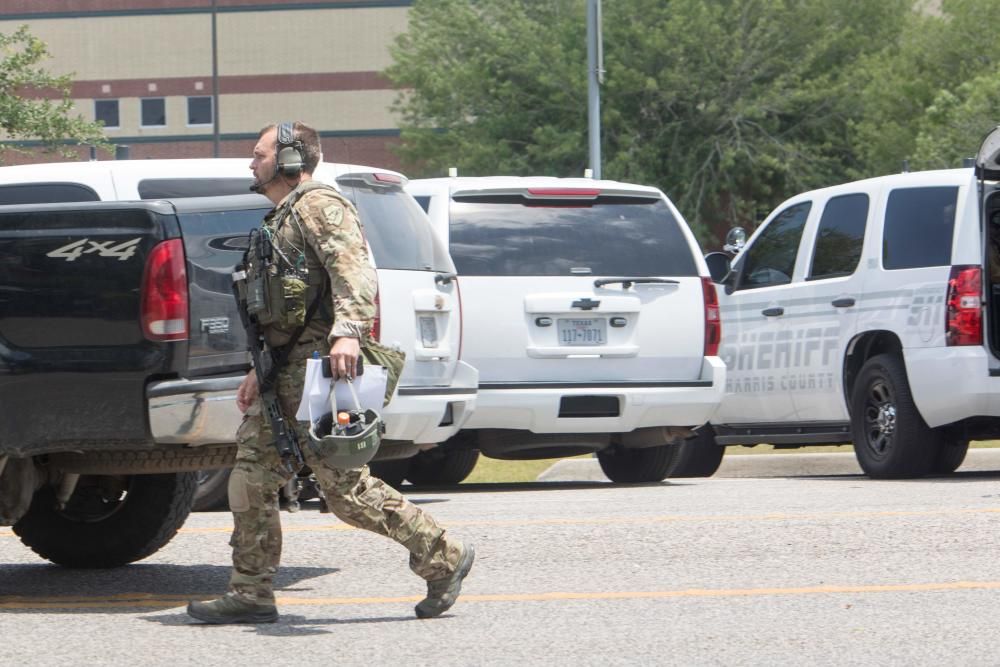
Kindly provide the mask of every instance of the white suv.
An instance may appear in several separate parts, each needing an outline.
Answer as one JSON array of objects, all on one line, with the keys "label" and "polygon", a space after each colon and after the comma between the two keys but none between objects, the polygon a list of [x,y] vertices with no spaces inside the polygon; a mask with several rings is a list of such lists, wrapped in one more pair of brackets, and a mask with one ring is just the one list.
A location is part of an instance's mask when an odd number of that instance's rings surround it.
[{"label": "white suv", "polygon": [[[454,266],[443,243],[433,233],[425,214],[402,189],[407,179],[393,171],[352,165],[321,163],[313,177],[336,187],[358,207],[378,273],[379,292],[378,336],[382,343],[402,349],[407,356],[396,394],[384,411],[386,439],[378,455],[386,459],[407,458],[450,437],[459,430],[475,406],[478,378],[476,370],[458,359],[461,321]],[[252,180],[247,159],[192,159],[184,160],[133,160],[24,165],[0,168],[0,205],[44,202],[152,199],[248,193]],[[219,425],[216,437],[233,437],[239,417],[233,398],[243,373],[232,375],[229,385],[213,380],[211,398],[208,402],[197,378],[189,378],[191,390],[182,396],[173,394],[151,402],[151,424],[192,422],[173,415],[161,420],[158,411],[195,410],[208,403],[221,412],[210,421]],[[188,257],[189,272],[219,274],[224,288],[219,298],[231,301],[227,274],[238,261],[245,245],[245,230],[227,240],[216,238],[220,230],[207,229],[202,254]],[[196,507],[205,508],[216,504],[226,496],[223,476],[205,481]],[[215,345],[211,327],[204,324],[192,327],[191,346],[211,350]],[[272,204],[261,196],[262,215]],[[183,434],[169,434],[175,441]]]},{"label": "white suv", "polygon": [[428,212],[435,228],[447,242],[458,271],[463,310],[462,358],[480,370],[478,406],[462,432],[438,452],[479,450],[494,458],[526,459],[596,452],[604,472],[615,482],[662,481],[676,461],[676,439],[705,422],[719,404],[726,370],[716,353],[719,330],[715,291],[691,231],[667,197],[655,188],[602,180],[535,177],[450,178],[410,181],[406,188]]},{"label": "white suv", "polygon": [[999,224],[1000,198],[996,195],[1000,141],[983,148],[978,168],[896,174],[799,194],[780,205],[754,233],[726,273],[717,256],[708,259],[719,281],[724,335],[720,352],[728,366],[726,397],[711,421],[718,445],[770,443],[780,446],[852,442],[861,468],[871,477],[908,477],[954,471],[964,459],[970,440],[1000,436],[1000,266],[989,266],[984,249],[1000,241]]}]

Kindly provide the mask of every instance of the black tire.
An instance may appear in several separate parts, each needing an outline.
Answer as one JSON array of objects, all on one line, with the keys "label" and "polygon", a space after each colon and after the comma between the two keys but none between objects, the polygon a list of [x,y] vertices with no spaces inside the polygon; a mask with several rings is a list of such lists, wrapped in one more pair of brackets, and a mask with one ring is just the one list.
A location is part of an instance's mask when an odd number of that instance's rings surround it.
[{"label": "black tire", "polygon": [[208,511],[215,511],[228,509],[228,483],[232,468],[224,468],[222,469],[204,470],[196,473],[196,482],[197,486],[193,501],[192,510],[197,512]]},{"label": "black tire", "polygon": [[476,450],[451,450],[433,449],[419,453],[410,460],[406,477],[413,485],[440,485],[457,484],[466,479],[476,466],[480,453]]},{"label": "black tire", "polygon": [[931,473],[940,475],[953,473],[961,466],[965,459],[968,451],[970,442],[966,439],[955,439],[941,438],[940,442],[940,446],[931,468]]},{"label": "black tire", "polygon": [[869,359],[861,369],[853,388],[851,398],[852,432],[856,457],[863,471],[872,478],[913,478],[925,475],[931,471],[940,446],[940,436],[924,422],[913,401],[902,360],[897,355],[883,354]]},{"label": "black tire", "polygon": [[639,483],[658,482],[665,479],[679,452],[677,445],[671,444],[637,449],[626,449],[618,447],[608,448],[597,453],[599,463],[604,473],[614,483]]},{"label": "black tire", "polygon": [[36,492],[29,511],[12,527],[23,543],[44,558],[62,566],[78,568],[105,568],[116,567],[148,557],[169,542],[183,524],[190,511],[196,487],[196,476],[193,472],[111,478],[96,476],[83,476],[65,509],[57,509],[54,488],[46,487]]},{"label": "black tire", "polygon": [[714,437],[714,431],[707,425],[698,430],[694,436],[684,439],[679,444],[670,445],[678,449],[667,474],[667,478],[678,478],[711,477],[719,469],[725,453],[725,447],[717,444]]},{"label": "black tire", "polygon": [[398,490],[405,479],[409,468],[409,458],[395,459],[375,461],[368,463],[370,474],[380,479]]}]

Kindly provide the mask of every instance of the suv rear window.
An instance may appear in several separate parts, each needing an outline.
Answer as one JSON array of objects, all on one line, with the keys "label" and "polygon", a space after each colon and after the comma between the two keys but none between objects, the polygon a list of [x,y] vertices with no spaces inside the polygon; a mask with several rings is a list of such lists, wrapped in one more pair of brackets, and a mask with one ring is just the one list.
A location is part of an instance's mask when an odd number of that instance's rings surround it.
[{"label": "suv rear window", "polygon": [[697,268],[688,241],[667,204],[658,197],[603,196],[584,201],[527,199],[519,195],[456,195],[451,204],[449,250],[460,275],[493,276],[561,276],[578,274],[612,276],[697,276]]},{"label": "suv rear window", "polygon": [[958,190],[958,186],[897,189],[890,193],[886,207],[882,254],[884,268],[888,270],[950,265],[951,261],[953,232]]},{"label": "suv rear window", "polygon": [[30,183],[28,184],[17,184],[0,186],[0,205],[16,205],[42,203],[60,203],[96,201],[101,199],[94,190],[84,185],[72,183]]},{"label": "suv rear window", "polygon": [[429,219],[413,198],[397,186],[372,186],[361,180],[342,178],[337,180],[341,191],[358,209],[378,269],[415,270],[442,272],[455,272],[454,266],[442,241],[434,235]]},{"label": "suv rear window", "polygon": [[137,188],[141,200],[198,197],[219,196],[249,193],[254,180],[249,177],[244,178],[172,178],[146,179],[139,181]]}]

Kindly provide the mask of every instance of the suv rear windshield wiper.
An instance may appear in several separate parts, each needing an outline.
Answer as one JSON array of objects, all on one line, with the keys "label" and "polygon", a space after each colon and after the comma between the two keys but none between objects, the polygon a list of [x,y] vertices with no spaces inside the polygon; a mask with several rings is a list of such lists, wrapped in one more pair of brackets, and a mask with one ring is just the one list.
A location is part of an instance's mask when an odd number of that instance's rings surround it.
[{"label": "suv rear windshield wiper", "polygon": [[624,289],[630,289],[633,284],[642,283],[675,284],[679,284],[678,280],[664,278],[648,277],[620,277],[618,278],[608,278],[598,279],[594,281],[594,287],[602,287],[611,284],[621,283]]}]

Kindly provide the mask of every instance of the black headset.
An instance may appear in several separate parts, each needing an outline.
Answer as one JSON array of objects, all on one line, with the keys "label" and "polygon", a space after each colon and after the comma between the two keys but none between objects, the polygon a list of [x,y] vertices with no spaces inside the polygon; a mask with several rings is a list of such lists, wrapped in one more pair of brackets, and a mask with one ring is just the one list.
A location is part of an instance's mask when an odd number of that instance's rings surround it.
[{"label": "black headset", "polygon": [[295,177],[302,173],[304,167],[303,152],[303,145],[301,141],[294,138],[294,124],[290,122],[283,122],[278,125],[277,132],[277,150],[276,171],[286,177]]}]

